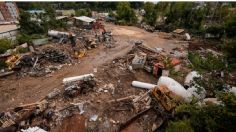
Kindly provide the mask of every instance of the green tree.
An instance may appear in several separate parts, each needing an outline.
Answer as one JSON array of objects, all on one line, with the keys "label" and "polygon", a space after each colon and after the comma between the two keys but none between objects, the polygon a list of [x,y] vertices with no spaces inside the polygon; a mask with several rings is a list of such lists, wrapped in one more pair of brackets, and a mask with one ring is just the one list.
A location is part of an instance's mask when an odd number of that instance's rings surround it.
[{"label": "green tree", "polygon": [[145,14],[144,19],[145,22],[150,25],[153,26],[156,24],[157,14],[157,10],[156,12],[154,3],[150,2],[146,2],[144,5]]},{"label": "green tree", "polygon": [[138,9],[143,8],[144,4],[144,2],[130,2],[130,4],[131,8]]},{"label": "green tree", "polygon": [[[193,128],[195,132],[210,131],[214,131],[218,132],[223,131],[231,132],[235,131],[236,127],[235,125],[236,119],[236,110],[235,112],[236,104],[236,97],[231,93],[219,93],[217,97],[218,99],[222,101],[222,105],[213,105],[201,106],[194,104],[185,104],[181,105],[176,108],[176,114],[179,118],[172,123],[170,124],[182,124],[181,126],[187,128],[185,129],[189,129],[189,127]],[[168,125],[170,126],[166,129],[168,130],[172,130],[177,127],[175,126],[177,125]],[[184,125],[184,124],[188,124],[189,125]]]},{"label": "green tree", "polygon": [[130,7],[130,3],[126,2],[120,2],[119,4],[118,2],[117,9],[117,14],[116,18],[120,24],[133,25],[137,23],[137,17],[134,10]]},{"label": "green tree", "polygon": [[11,46],[11,41],[7,39],[0,39],[0,54],[4,53],[13,46]]},{"label": "green tree", "polygon": [[75,16],[87,16],[91,17],[92,15],[92,13],[90,9],[88,8],[84,9],[76,10],[75,12]]},{"label": "green tree", "polygon": [[236,61],[236,53],[235,55],[236,47],[236,37],[231,39],[230,39],[224,42],[224,46],[223,44],[222,48],[223,46],[223,50],[226,56],[229,63],[235,65]]},{"label": "green tree", "polygon": [[45,33],[51,28],[52,29],[57,27],[57,21],[55,15],[55,11],[51,6],[47,6],[45,10],[45,13],[41,15],[42,24],[41,24],[43,28]]},{"label": "green tree", "polygon": [[27,43],[29,44],[32,43],[32,39],[31,36],[23,33],[22,33],[18,35],[16,39],[18,40],[16,41],[20,44]]},{"label": "green tree", "polygon": [[207,28],[205,32],[208,33],[215,35],[216,37],[218,34],[220,39],[224,33],[224,27],[223,26],[219,24],[214,24],[216,25],[211,25],[211,26]]},{"label": "green tree", "polygon": [[40,18],[42,22],[41,23],[42,29],[43,27],[43,32],[46,33],[47,33],[49,29],[64,28],[66,28],[66,23],[59,20],[56,20],[56,17],[54,7],[53,9],[50,5],[45,7],[45,12],[47,13],[41,14],[39,18]]},{"label": "green tree", "polygon": [[235,37],[236,35],[236,16],[231,17],[226,23],[225,26],[225,30],[227,37]]},{"label": "green tree", "polygon": [[187,26],[185,27],[189,26],[189,21],[191,18],[193,6],[193,3],[191,2],[178,2],[174,3],[171,3],[170,7],[170,11],[167,15],[167,22],[173,23],[177,26]]},{"label": "green tree", "polygon": [[180,120],[182,121],[171,122],[170,121],[169,126],[166,130],[166,132],[194,132],[193,128],[192,128],[189,120]]},{"label": "green tree", "polygon": [[111,17],[116,17],[116,14],[111,10],[109,10],[109,12],[108,16]]},{"label": "green tree", "polygon": [[37,21],[32,21],[31,19],[31,15],[29,13],[22,10],[20,10],[19,23],[20,31],[21,33],[30,34],[43,33],[43,28],[41,27],[39,22]]}]

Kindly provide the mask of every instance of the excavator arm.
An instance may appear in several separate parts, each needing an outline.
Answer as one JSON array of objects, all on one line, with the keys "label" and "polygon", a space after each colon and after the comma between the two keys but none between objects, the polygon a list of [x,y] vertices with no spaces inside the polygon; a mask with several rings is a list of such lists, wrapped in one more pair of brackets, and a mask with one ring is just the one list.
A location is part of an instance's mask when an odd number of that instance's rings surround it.
[{"label": "excavator arm", "polygon": [[105,33],[106,31],[104,26],[100,21],[96,21],[95,23],[94,21],[92,28],[93,26],[93,30],[96,34],[98,30],[102,30],[102,33]]}]

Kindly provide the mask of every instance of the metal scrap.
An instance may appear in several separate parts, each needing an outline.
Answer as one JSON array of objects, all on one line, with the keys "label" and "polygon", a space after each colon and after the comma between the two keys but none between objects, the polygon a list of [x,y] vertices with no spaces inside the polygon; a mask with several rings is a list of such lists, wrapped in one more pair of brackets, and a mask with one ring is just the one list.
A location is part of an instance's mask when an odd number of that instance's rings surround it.
[{"label": "metal scrap", "polygon": [[78,95],[81,88],[77,85],[79,84],[75,84],[71,85],[65,88],[64,94],[70,97],[74,97]]},{"label": "metal scrap", "polygon": [[21,121],[28,120],[30,119],[32,115],[36,115],[44,111],[48,106],[48,102],[46,100],[42,100],[42,101],[34,103],[23,105],[17,107],[7,112],[1,113],[0,120],[1,123],[0,126],[4,128],[9,127],[15,124],[19,124]]},{"label": "metal scrap", "polygon": [[131,96],[123,97],[124,98],[114,99],[107,102],[109,103],[118,102],[132,99],[136,96],[132,95]]},{"label": "metal scrap", "polygon": [[48,48],[46,49],[44,49],[40,55],[40,59],[43,58],[51,62],[61,63],[66,62],[64,61],[68,58],[67,57],[64,53],[64,52],[61,51],[56,49]]},{"label": "metal scrap", "polygon": [[69,97],[74,97],[78,95],[79,94],[87,93],[89,91],[93,89],[96,84],[97,83],[93,80],[83,80],[77,83],[70,84],[66,84],[65,87],[64,94]]},{"label": "metal scrap", "polygon": [[6,72],[0,73],[0,77],[4,77],[10,75],[14,73],[14,71],[8,71]]}]

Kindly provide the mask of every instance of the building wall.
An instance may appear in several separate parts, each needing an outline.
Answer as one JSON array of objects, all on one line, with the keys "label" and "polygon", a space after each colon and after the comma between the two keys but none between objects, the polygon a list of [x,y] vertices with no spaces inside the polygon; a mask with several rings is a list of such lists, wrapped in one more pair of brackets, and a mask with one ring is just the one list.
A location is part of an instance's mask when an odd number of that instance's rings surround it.
[{"label": "building wall", "polygon": [[12,17],[9,11],[8,12],[8,8],[5,2],[0,2],[0,9],[1,13],[3,16],[5,21],[11,21],[12,19]]},{"label": "building wall", "polygon": [[17,37],[18,30],[16,29],[17,30],[13,30],[2,33],[0,33],[0,39],[7,38],[7,39],[16,40],[16,35]]},{"label": "building wall", "polygon": [[5,20],[0,10],[0,22]]},{"label": "building wall", "polygon": [[[17,19],[19,16],[19,12],[17,7],[15,3],[13,2],[0,2],[0,11],[4,19],[4,21],[10,21],[17,20]],[[2,19],[0,14],[0,20]]]},{"label": "building wall", "polygon": [[13,19],[14,20],[18,20],[16,19],[20,16],[19,15],[18,9],[15,3],[11,2],[6,2],[6,6],[8,7],[8,11],[9,11]]},{"label": "building wall", "polygon": [[17,35],[18,29],[17,25],[0,25],[0,39],[5,38],[12,39],[10,40],[15,40]]}]

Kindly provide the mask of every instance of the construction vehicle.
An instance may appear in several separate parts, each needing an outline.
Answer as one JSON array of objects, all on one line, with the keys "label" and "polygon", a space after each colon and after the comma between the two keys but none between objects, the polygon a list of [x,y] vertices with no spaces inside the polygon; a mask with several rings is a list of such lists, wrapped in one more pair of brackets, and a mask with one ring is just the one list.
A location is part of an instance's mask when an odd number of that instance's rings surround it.
[{"label": "construction vehicle", "polygon": [[[100,42],[105,42],[105,46],[108,48],[114,47],[113,46],[114,39],[111,32],[107,32],[104,26],[101,22],[102,21],[98,19],[97,21],[93,23],[93,30],[95,34],[95,35],[98,39]],[[101,33],[100,31],[101,29]]]},{"label": "construction vehicle", "polygon": [[177,95],[173,92],[169,90],[166,86],[162,85],[163,86],[157,86],[152,89],[149,94],[150,94],[151,100],[152,98],[151,105],[157,113],[160,113],[163,117],[168,118],[172,118],[175,111],[176,106],[180,105],[183,99],[179,96]]},{"label": "construction vehicle", "polygon": [[8,57],[5,63],[7,64],[9,70],[10,69],[11,69],[15,67],[19,62],[19,60],[23,57],[21,55],[17,54],[15,55],[11,55],[13,56]]},{"label": "construction vehicle", "polygon": [[102,30],[102,34],[106,33],[106,31],[104,25],[100,22],[102,21],[98,19],[98,20],[93,23],[92,28],[95,33],[96,36],[100,28]]}]

